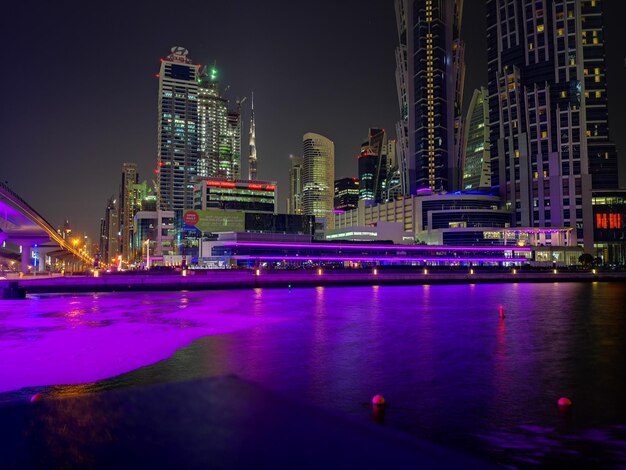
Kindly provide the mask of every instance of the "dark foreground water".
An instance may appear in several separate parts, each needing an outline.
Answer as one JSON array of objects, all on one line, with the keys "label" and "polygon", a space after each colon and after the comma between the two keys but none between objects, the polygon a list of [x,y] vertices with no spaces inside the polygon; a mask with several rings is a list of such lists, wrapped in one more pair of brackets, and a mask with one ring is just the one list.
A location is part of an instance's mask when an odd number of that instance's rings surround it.
[{"label": "dark foreground water", "polygon": [[[383,424],[506,465],[626,466],[626,285],[618,283],[554,284],[475,285],[280,289],[203,292],[104,294],[76,296],[44,296],[0,304],[0,392],[0,401],[23,399],[35,391],[58,395],[71,395],[133,385],[171,381],[232,373],[298,401],[346,414],[357,420],[373,420],[369,400],[379,392],[388,400]],[[575,402],[570,412],[560,412],[555,402],[563,395]],[[498,306],[503,306],[507,318],[499,320]],[[71,383],[80,385],[43,387]]]}]

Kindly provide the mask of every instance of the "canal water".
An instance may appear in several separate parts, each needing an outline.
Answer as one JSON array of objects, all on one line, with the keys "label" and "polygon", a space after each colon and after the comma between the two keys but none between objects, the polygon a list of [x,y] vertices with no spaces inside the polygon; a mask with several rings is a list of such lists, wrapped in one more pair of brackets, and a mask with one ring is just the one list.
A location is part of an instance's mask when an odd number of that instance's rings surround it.
[{"label": "canal water", "polygon": [[[539,284],[455,285],[233,290],[225,291],[31,296],[27,301],[5,301],[0,304],[0,403],[25,399],[36,391],[61,397],[129,386],[233,374],[292,399],[365,421],[374,420],[369,402],[374,394],[383,394],[388,402],[382,425],[505,465],[626,466],[626,283],[551,283]],[[575,405],[565,413],[557,408],[558,397],[569,397]],[[498,316],[501,305],[506,318]]]}]

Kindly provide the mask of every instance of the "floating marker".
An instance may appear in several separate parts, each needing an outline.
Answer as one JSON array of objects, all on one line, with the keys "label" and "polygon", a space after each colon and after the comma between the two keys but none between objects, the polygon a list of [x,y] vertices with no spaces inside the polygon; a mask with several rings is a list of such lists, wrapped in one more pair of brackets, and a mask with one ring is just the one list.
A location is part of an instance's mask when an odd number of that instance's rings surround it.
[{"label": "floating marker", "polygon": [[385,400],[383,396],[378,394],[372,398],[372,404],[376,406],[381,406],[385,405]]},{"label": "floating marker", "polygon": [[558,406],[561,407],[568,407],[572,406],[572,401],[568,398],[564,397],[560,397],[558,401]]},{"label": "floating marker", "polygon": [[33,395],[32,395],[30,399],[30,402],[33,403],[38,402],[43,400],[43,395],[37,393]]}]

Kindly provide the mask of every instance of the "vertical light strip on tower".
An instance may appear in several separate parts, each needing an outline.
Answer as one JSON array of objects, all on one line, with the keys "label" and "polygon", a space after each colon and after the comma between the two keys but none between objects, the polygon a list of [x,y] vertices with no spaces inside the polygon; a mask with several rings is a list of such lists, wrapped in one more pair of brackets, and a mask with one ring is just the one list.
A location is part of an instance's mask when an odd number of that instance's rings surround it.
[{"label": "vertical light strip on tower", "polygon": [[253,94],[252,92],[251,105],[251,115],[250,130],[249,151],[250,149],[249,158],[249,177],[248,179],[253,181],[257,179],[257,159],[255,139],[255,127]]}]

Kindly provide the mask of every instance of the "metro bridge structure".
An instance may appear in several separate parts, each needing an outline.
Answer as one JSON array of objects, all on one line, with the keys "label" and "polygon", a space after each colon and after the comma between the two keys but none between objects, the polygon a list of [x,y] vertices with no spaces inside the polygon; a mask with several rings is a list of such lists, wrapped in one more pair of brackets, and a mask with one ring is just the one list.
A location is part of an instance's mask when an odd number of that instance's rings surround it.
[{"label": "metro bridge structure", "polygon": [[36,211],[18,195],[5,184],[0,182],[0,258],[6,260],[11,266],[19,264],[21,273],[40,272],[46,270],[46,259],[50,260],[50,265],[60,265],[69,270],[77,270],[93,267],[94,259],[72,245],[70,241],[65,239]]}]

